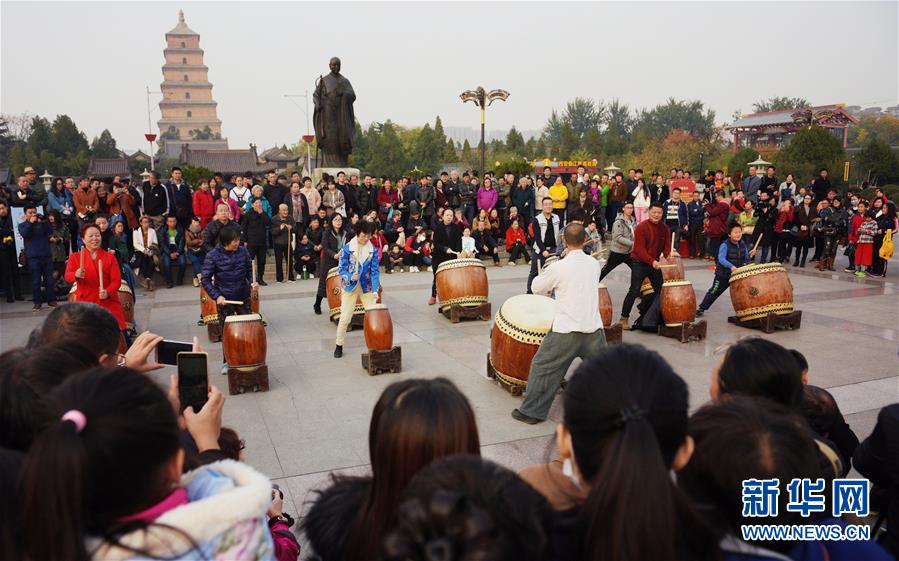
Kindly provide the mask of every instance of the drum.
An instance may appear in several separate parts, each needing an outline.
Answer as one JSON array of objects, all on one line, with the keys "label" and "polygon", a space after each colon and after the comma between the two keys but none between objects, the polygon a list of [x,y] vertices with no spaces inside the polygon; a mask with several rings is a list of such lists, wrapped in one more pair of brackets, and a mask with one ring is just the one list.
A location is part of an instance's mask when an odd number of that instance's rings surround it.
[{"label": "drum", "polygon": [[737,319],[747,321],[767,317],[769,312],[780,315],[785,315],[793,313],[793,288],[785,269],[781,264],[773,263],[745,265],[734,270],[730,278],[730,294]]},{"label": "drum", "polygon": [[606,328],[610,327],[612,323],[613,309],[612,303],[608,289],[603,283],[598,283],[598,300],[599,310],[603,325]]},{"label": "drum", "polygon": [[640,290],[642,297],[646,297],[654,293],[654,290],[651,283],[650,279],[647,277],[645,277],[641,285]]},{"label": "drum", "polygon": [[257,366],[265,363],[267,350],[267,343],[265,329],[260,314],[255,314],[231,315],[225,319],[222,338],[222,346],[225,359],[229,366],[235,368]]},{"label": "drum", "polygon": [[364,337],[368,350],[389,351],[393,346],[393,327],[391,318],[387,306],[383,304],[374,304],[364,315]]},{"label": "drum", "polygon": [[259,314],[260,304],[260,296],[258,288],[251,290],[250,300],[252,313]]},{"label": "drum", "polygon": [[676,281],[685,279],[685,274],[683,261],[680,255],[674,252],[671,252],[668,258],[663,258],[661,261],[661,270],[663,277],[663,281]]},{"label": "drum", "polygon": [[486,268],[479,259],[451,259],[440,264],[437,269],[436,276],[436,284],[440,311],[444,312],[454,305],[463,306],[478,306],[488,301],[488,284]]},{"label": "drum", "polygon": [[[340,315],[342,286],[342,281],[338,273],[338,268],[335,267],[329,270],[326,280],[326,291],[328,302],[330,319],[336,323],[339,319]],[[357,297],[357,302],[354,311],[354,315],[363,315],[365,311],[360,298]],[[377,302],[381,304],[382,293],[382,289],[379,285]]]},{"label": "drum", "polygon": [[200,321],[202,325],[217,324],[219,321],[219,317],[216,303],[214,299],[211,299],[201,284],[200,289],[200,302],[201,308]]},{"label": "drum", "polygon": [[532,360],[545,336],[550,331],[556,310],[556,302],[547,296],[523,294],[512,297],[505,301],[497,313],[491,333],[491,352],[489,357],[490,363],[497,376],[507,383],[519,386],[525,386],[527,381]]},{"label": "drum", "polygon": [[134,297],[132,292],[127,283],[122,282],[118,291],[119,298],[123,312],[126,329],[133,333],[135,331],[134,310]]},{"label": "drum", "polygon": [[552,265],[560,260],[560,257],[557,255],[551,255],[545,259],[543,263],[542,268],[545,269]]},{"label": "drum", "polygon": [[697,306],[695,294],[691,281],[683,280],[665,281],[662,286],[660,307],[662,316],[666,326],[671,327],[679,326],[684,323],[694,321]]}]

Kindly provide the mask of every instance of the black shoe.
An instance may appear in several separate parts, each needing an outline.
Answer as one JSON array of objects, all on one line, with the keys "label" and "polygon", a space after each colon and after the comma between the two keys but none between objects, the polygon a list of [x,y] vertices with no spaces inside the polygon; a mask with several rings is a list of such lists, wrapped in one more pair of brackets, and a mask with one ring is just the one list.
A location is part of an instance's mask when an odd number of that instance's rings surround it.
[{"label": "black shoe", "polygon": [[798,267],[799,265],[799,261],[797,260],[795,261],[794,261],[793,265],[794,267]]},{"label": "black shoe", "polygon": [[519,421],[530,425],[534,425],[543,421],[526,415],[522,413],[517,409],[515,409],[511,412],[511,416],[515,419]]},{"label": "black shoe", "polygon": [[704,314],[704,310],[700,308],[696,310],[695,316],[698,317],[702,317]]},{"label": "black shoe", "polygon": [[55,301],[51,301],[49,302],[48,303],[48,307],[54,308],[57,307],[57,302]]},{"label": "black shoe", "polygon": [[333,356],[336,358],[341,358],[343,355],[343,349],[342,345],[336,345],[335,348]]},{"label": "black shoe", "polygon": [[317,315],[321,315],[322,313],[321,306],[319,305],[314,305],[313,309],[315,314]]},{"label": "black shoe", "polygon": [[268,285],[265,281],[260,279],[258,282],[259,285],[262,286],[266,286]]},{"label": "black shoe", "polygon": [[16,301],[24,301],[24,296],[22,295],[16,295],[15,298]]},{"label": "black shoe", "polygon": [[34,312],[41,310],[41,304],[35,304],[32,309],[33,313]]}]

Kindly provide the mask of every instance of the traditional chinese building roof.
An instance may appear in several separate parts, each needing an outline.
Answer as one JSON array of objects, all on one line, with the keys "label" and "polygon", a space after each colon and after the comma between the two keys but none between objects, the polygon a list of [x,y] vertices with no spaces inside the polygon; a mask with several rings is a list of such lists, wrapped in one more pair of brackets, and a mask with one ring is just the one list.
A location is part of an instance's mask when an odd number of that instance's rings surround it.
[{"label": "traditional chinese building roof", "polygon": [[274,163],[259,164],[255,145],[247,149],[221,149],[203,150],[191,149],[186,143],[182,147],[180,161],[184,164],[199,167],[204,167],[213,171],[225,174],[241,174],[246,172],[257,173],[272,171],[277,167]]},{"label": "traditional chinese building roof", "polygon": [[290,152],[290,151],[276,146],[266,150],[260,155],[260,159],[265,162],[286,163],[294,163],[298,161],[300,157]]},{"label": "traditional chinese building roof", "polygon": [[840,104],[766,112],[744,115],[732,124],[725,127],[728,131],[747,132],[760,132],[772,129],[794,130],[808,123],[803,123],[799,114],[810,111],[815,115],[821,117],[818,121],[819,125],[830,128],[838,128],[847,126],[851,124],[857,124],[857,120],[850,115]]},{"label": "traditional chinese building roof", "polygon": [[111,159],[105,158],[94,158],[89,160],[88,175],[98,177],[130,176],[130,171],[127,158],[115,158]]},{"label": "traditional chinese building roof", "polygon": [[177,25],[171,30],[166,35],[192,36],[198,36],[199,34],[194,31],[187,26],[184,17],[183,11],[179,10],[179,20]]}]

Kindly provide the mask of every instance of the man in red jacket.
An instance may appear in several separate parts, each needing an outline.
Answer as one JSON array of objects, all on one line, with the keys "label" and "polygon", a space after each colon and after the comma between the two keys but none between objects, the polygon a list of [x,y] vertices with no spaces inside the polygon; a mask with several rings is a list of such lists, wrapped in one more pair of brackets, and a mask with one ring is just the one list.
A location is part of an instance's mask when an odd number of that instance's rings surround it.
[{"label": "man in red jacket", "polygon": [[724,200],[725,196],[723,190],[716,190],[714,196],[714,203],[708,203],[704,209],[708,219],[706,230],[706,235],[708,239],[708,252],[705,254],[715,261],[722,240],[727,236],[727,221],[730,211],[730,207]]},{"label": "man in red jacket", "polygon": [[649,278],[656,295],[661,294],[663,279],[661,271],[661,264],[658,259],[661,254],[668,258],[670,251],[670,238],[671,232],[667,225],[662,221],[663,211],[663,206],[661,202],[657,201],[651,204],[649,208],[648,219],[640,223],[636,228],[634,234],[634,242],[631,254],[631,279],[629,292],[624,299],[621,316],[619,322],[626,330],[630,312],[636,300],[640,295],[640,288],[644,278]]}]

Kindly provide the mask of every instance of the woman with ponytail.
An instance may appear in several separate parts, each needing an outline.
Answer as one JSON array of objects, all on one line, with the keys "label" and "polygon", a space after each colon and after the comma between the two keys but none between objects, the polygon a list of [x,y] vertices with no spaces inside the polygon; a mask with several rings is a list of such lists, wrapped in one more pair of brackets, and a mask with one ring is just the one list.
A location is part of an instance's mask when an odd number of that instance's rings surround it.
[{"label": "woman with ponytail", "polygon": [[[71,376],[46,397],[45,421],[27,456],[22,485],[24,557],[30,561],[73,561],[138,559],[273,559],[272,541],[263,518],[272,496],[270,481],[247,466],[231,461],[219,462],[182,475],[183,452],[172,402],[153,381],[127,368],[99,368]],[[189,407],[184,411],[188,429],[199,424],[218,427],[196,440],[200,450],[216,447],[223,396],[213,389],[206,404],[198,414]]]},{"label": "woman with ponytail", "polygon": [[[580,365],[565,389],[563,422],[557,427],[556,439],[562,462],[560,468],[552,465],[527,468],[521,476],[544,494],[556,508],[554,527],[555,560],[598,560],[616,559],[639,560],[709,559],[716,556],[716,544],[675,483],[674,473],[683,468],[689,460],[693,445],[687,434],[688,408],[688,387],[660,355],[639,345],[619,344],[604,349]],[[560,480],[578,491],[565,498],[560,495],[568,494]],[[557,507],[568,504],[566,511]]]}]

